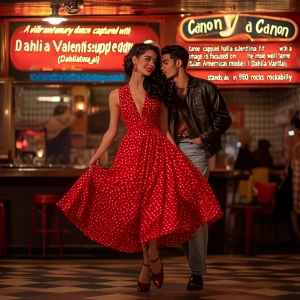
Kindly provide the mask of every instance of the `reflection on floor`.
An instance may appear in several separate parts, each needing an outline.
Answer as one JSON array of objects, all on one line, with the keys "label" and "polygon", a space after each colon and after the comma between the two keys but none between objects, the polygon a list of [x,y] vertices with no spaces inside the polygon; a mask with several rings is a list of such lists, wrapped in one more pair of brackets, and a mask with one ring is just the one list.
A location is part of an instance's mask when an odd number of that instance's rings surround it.
[{"label": "reflection on floor", "polygon": [[250,300],[271,299],[300,299],[300,255],[261,255],[253,257],[247,257],[235,255],[208,256],[208,273],[204,279],[204,290],[195,292],[186,292],[186,286],[189,276],[189,269],[183,256],[163,258],[165,273],[165,283],[159,291],[152,283],[150,292],[141,294],[136,291],[136,282],[142,262],[136,259],[100,259],[78,260],[16,260],[12,259],[0,260],[0,300],[26,299],[57,300],[61,299],[68,300],[90,299],[95,300],[122,300],[163,299],[167,300],[202,299],[230,300],[241,299]]}]

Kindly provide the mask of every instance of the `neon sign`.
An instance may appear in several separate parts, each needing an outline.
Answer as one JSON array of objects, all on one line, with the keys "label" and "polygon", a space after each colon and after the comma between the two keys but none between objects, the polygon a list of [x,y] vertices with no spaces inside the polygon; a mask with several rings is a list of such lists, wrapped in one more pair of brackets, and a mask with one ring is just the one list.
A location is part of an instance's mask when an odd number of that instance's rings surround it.
[{"label": "neon sign", "polygon": [[189,53],[189,59],[187,67],[188,71],[195,76],[199,77],[212,81],[218,85],[274,85],[283,84],[288,85],[300,83],[300,76],[298,72],[300,68],[300,50],[298,32],[299,17],[291,14],[292,19],[274,16],[268,16],[244,14],[232,14],[226,15],[216,14],[218,15],[188,17],[181,22],[178,27],[176,42],[186,48]]},{"label": "neon sign", "polygon": [[131,48],[133,44],[151,40],[158,43],[158,36],[150,27],[142,25],[127,26],[115,25],[117,26],[95,25],[90,26],[76,25],[61,25],[55,26],[27,24],[19,27],[13,32],[10,42],[10,57],[12,65],[16,70],[24,72],[57,71],[119,71],[123,70],[123,57]]},{"label": "neon sign", "polygon": [[224,15],[215,15],[209,16],[189,17],[183,20],[179,26],[180,34],[185,41],[195,41],[199,39],[209,41],[213,40],[220,41],[226,39],[234,41],[250,41],[254,42],[270,40],[277,41],[292,41],[298,36],[298,28],[295,22],[289,19],[281,18],[270,16],[265,16],[242,14],[226,14]]}]

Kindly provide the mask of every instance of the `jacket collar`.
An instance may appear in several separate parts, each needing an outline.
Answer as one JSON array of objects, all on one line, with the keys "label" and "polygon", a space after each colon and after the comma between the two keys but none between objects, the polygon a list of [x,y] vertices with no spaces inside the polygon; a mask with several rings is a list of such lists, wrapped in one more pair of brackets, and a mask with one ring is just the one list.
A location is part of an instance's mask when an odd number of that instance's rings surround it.
[{"label": "jacket collar", "polygon": [[193,87],[197,86],[197,78],[194,77],[189,74],[188,75],[188,79],[187,88]]}]

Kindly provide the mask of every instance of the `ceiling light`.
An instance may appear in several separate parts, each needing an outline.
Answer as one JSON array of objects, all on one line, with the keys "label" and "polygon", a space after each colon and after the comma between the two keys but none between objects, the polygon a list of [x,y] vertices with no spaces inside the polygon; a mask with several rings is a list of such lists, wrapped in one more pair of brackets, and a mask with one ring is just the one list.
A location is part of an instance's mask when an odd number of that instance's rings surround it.
[{"label": "ceiling light", "polygon": [[57,25],[64,21],[67,21],[67,19],[59,15],[58,12],[60,8],[60,4],[59,1],[53,1],[50,6],[52,10],[52,14],[49,16],[45,18],[43,18],[43,21],[50,23],[52,25]]},{"label": "ceiling light", "polygon": [[144,41],[144,44],[153,44],[155,42],[152,40],[148,40]]},{"label": "ceiling light", "polygon": [[83,8],[83,0],[64,0],[63,3],[64,8],[65,12],[72,15],[74,14],[78,14]]},{"label": "ceiling light", "polygon": [[60,96],[40,96],[36,98],[38,99],[36,100],[43,102],[60,102],[61,98]]}]

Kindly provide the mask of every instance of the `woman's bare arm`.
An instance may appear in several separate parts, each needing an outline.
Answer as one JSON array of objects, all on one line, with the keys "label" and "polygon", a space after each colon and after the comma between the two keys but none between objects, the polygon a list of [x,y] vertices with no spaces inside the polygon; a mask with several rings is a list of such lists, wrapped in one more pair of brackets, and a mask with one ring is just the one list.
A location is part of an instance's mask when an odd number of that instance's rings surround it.
[{"label": "woman's bare arm", "polygon": [[119,94],[117,89],[111,92],[109,96],[110,121],[108,130],[106,132],[103,137],[102,141],[97,151],[94,155],[89,163],[90,167],[98,161],[104,154],[108,149],[114,140],[118,132],[119,125],[120,119],[119,95]]}]

